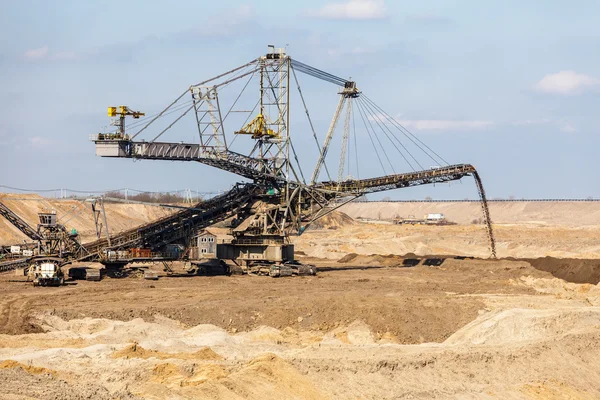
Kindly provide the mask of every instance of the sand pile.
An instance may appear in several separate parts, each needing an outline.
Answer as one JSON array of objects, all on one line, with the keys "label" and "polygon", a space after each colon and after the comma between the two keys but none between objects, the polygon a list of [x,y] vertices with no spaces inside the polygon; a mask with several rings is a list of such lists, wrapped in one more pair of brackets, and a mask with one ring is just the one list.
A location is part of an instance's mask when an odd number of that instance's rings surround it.
[{"label": "sand pile", "polygon": [[[94,240],[96,236],[94,221],[90,204],[82,201],[67,199],[55,199],[47,198],[34,194],[1,194],[0,201],[35,229],[39,221],[37,213],[56,210],[59,223],[66,223],[67,229],[76,228],[83,242]],[[111,232],[119,232],[163,217],[172,213],[174,209],[139,204],[107,203],[105,206],[109,228]],[[4,218],[0,218],[0,245],[7,245],[21,242],[29,239]]]},{"label": "sand pile", "polygon": [[412,258],[409,256],[400,256],[391,254],[389,255],[380,255],[376,254],[366,255],[361,255],[354,253],[350,253],[339,259],[337,262],[343,264],[350,264],[360,266],[373,266],[396,267],[405,266],[405,259],[414,259],[414,254]]},{"label": "sand pile", "polygon": [[33,399],[56,400],[83,400],[88,399],[111,400],[117,398],[124,400],[132,400],[138,398],[126,390],[122,390],[112,393],[104,387],[91,382],[83,382],[77,379],[75,375],[60,374],[56,371],[50,369],[32,366],[8,360],[0,363],[0,380],[2,384],[0,390],[0,398],[8,400],[29,400]]},{"label": "sand pile", "polygon": [[546,278],[536,278],[529,276],[524,276],[513,282],[516,285],[522,285],[530,287],[540,293],[549,294],[554,295],[556,299],[580,300],[594,306],[600,306],[600,288],[598,285],[586,284],[578,284],[565,281],[561,279],[555,278],[550,279]]},{"label": "sand pile", "polygon": [[19,362],[11,360],[6,360],[0,363],[0,369],[19,368],[31,374],[46,374],[55,376],[58,374],[57,371],[45,368],[28,365],[23,364]]},{"label": "sand pile", "polygon": [[537,269],[548,272],[557,277],[566,280],[570,282],[598,284],[600,281],[600,259],[575,259],[547,257],[532,259],[525,260]]},{"label": "sand pile", "polygon": [[327,229],[331,230],[338,229],[343,226],[354,225],[356,222],[350,217],[346,214],[338,211],[334,211],[317,220],[310,225],[309,229]]},{"label": "sand pile", "polygon": [[233,373],[226,378],[214,381],[210,381],[197,388],[194,394],[203,399],[254,399],[258,400],[269,399],[326,399],[330,397],[317,389],[311,380],[304,376],[295,368],[281,358],[273,354],[265,354],[250,361],[238,371]]},{"label": "sand pile", "polygon": [[537,310],[527,309],[515,309],[486,313],[459,330],[444,342],[445,344],[502,345],[517,345],[524,341],[546,340],[557,337],[592,329],[600,326],[600,307],[589,307],[580,309]]},{"label": "sand pile", "polygon": [[134,343],[112,354],[112,358],[124,358],[128,359],[133,358],[141,358],[146,359],[151,358],[155,358],[163,360],[166,359],[176,358],[188,360],[220,360],[223,358],[209,348],[205,347],[192,353],[168,353],[145,349],[137,343]]},{"label": "sand pile", "polygon": [[197,386],[209,381],[213,381],[227,377],[229,373],[226,369],[219,365],[209,364],[203,364],[199,365],[195,364],[188,367],[184,367],[169,363],[155,365],[152,372],[152,381],[163,384],[171,388],[190,386]]}]

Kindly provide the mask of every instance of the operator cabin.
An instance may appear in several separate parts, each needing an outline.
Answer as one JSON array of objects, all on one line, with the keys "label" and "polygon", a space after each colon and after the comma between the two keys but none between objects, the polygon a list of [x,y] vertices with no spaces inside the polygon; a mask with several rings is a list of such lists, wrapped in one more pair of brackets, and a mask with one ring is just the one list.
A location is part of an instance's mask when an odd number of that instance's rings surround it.
[{"label": "operator cabin", "polygon": [[206,230],[201,230],[198,234],[194,239],[196,245],[196,249],[190,249],[192,250],[190,255],[192,259],[211,258],[216,258],[216,235]]}]

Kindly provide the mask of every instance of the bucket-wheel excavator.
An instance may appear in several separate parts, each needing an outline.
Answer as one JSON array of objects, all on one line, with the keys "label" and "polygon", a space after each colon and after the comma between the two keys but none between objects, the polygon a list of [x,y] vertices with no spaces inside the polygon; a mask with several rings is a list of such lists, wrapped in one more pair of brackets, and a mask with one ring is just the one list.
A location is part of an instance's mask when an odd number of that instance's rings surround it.
[{"label": "bucket-wheel excavator", "polygon": [[[231,242],[217,244],[216,258],[234,261],[247,267],[272,265],[272,274],[287,274],[287,265],[294,265],[294,250],[289,236],[300,234],[315,221],[350,201],[366,194],[421,185],[455,181],[467,176],[474,176],[479,194],[492,257],[496,256],[493,232],[483,186],[475,168],[468,164],[450,164],[365,95],[352,80],[341,78],[293,59],[283,50],[270,46],[268,53],[232,70],[189,87],[163,110],[148,117],[125,106],[109,107],[109,116],[116,117],[117,132],[90,135],[95,144],[97,156],[151,160],[194,161],[230,172],[246,179],[224,194],[157,221],[112,237],[109,246],[106,238],[87,244],[82,259],[98,257],[109,248],[115,250],[136,247],[160,248],[172,243],[194,246],[192,239],[200,229],[226,219],[231,221]],[[339,87],[339,101],[328,130],[320,141],[296,73],[301,73]],[[297,87],[294,96],[303,107],[306,120],[298,133],[291,133],[290,109],[293,87]],[[358,155],[367,149],[371,152],[361,158],[364,164],[380,166],[384,173],[375,178],[360,178]],[[180,121],[196,125],[198,141],[180,140],[160,141],[167,131],[189,138],[189,132]],[[331,177],[327,161],[334,144],[340,149],[337,179]],[[318,157],[307,181],[302,166],[311,155],[304,155],[312,141]],[[401,161],[413,171],[405,173],[394,172]],[[258,100],[247,90],[253,82],[258,84]],[[343,135],[339,138],[335,134],[340,119],[344,120]],[[133,116],[137,120],[126,128],[125,116]],[[140,134],[154,132],[150,140],[140,140]],[[225,124],[237,126],[236,130],[226,131]]]},{"label": "bucket-wheel excavator", "polygon": [[[149,160],[194,161],[232,173],[247,180],[236,184],[227,192],[153,222],[81,245],[76,237],[63,236],[55,250],[60,252],[60,258],[83,261],[106,260],[107,255],[124,253],[137,247],[160,253],[168,245],[178,244],[189,249],[198,246],[195,241],[198,231],[228,219],[233,240],[216,244],[216,258],[233,261],[248,268],[267,266],[272,276],[302,272],[301,264],[294,262],[294,248],[289,236],[302,234],[313,222],[349,202],[367,194],[422,185],[456,181],[466,176],[474,176],[480,200],[492,258],[496,257],[495,241],[484,189],[477,170],[470,164],[450,164],[361,91],[355,81],[342,78],[295,60],[283,50],[270,46],[268,53],[241,66],[189,87],[163,110],[150,116],[125,106],[107,108],[116,131],[91,135],[90,139],[95,143],[97,156]],[[310,114],[297,72],[339,87],[339,101],[325,135],[320,139]],[[0,213],[30,238],[41,243],[43,236],[0,203]],[[293,97],[304,109],[305,123],[291,123],[290,108]],[[196,126],[198,140],[180,140],[189,137],[189,128],[179,129],[186,122]],[[384,173],[374,178],[360,178],[366,168],[370,174],[379,166]],[[304,173],[307,161],[317,158],[310,175]],[[341,118],[344,122],[342,136],[334,135]],[[0,266],[0,270],[15,267],[22,259]],[[172,132],[172,141],[158,140],[167,132]],[[339,158],[328,157],[334,147],[339,149]],[[139,138],[141,133],[153,133],[150,141]],[[400,163],[412,171],[397,174]],[[258,85],[258,99],[248,89]],[[337,167],[337,177],[331,177],[330,169]],[[135,121],[126,127],[126,117],[132,117]],[[235,130],[225,130],[225,124],[236,126]],[[291,135],[292,125],[299,132]],[[314,273],[309,267],[305,273]]]}]

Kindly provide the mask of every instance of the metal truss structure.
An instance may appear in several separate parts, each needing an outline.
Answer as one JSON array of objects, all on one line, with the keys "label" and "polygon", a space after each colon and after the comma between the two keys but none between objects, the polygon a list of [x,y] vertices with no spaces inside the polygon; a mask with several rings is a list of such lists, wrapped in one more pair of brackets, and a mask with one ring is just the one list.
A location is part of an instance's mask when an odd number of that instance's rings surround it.
[{"label": "metal truss structure", "polygon": [[[140,227],[83,245],[76,252],[79,260],[98,259],[105,251],[142,247],[157,249],[171,243],[188,244],[196,231],[229,218],[236,246],[289,242],[289,236],[302,233],[311,223],[350,201],[366,194],[437,183],[456,181],[468,176],[474,176],[480,198],[492,257],[496,257],[495,242],[484,189],[477,170],[470,164],[449,165],[437,154],[360,91],[354,81],[341,78],[293,59],[282,49],[272,48],[268,53],[239,67],[188,88],[167,107],[155,115],[140,119],[144,114],[123,106],[109,108],[109,116],[115,117],[116,132],[91,135],[98,156],[150,160],[193,161],[233,173],[251,182],[238,184],[224,194]],[[309,114],[296,72],[302,73],[340,87],[340,97],[332,120],[321,144]],[[318,152],[317,161],[307,183],[290,132],[290,86],[296,85]],[[367,160],[371,163],[378,161],[384,171],[380,177],[361,179],[351,177],[351,146],[356,154],[355,167],[358,171],[358,147],[356,143],[355,113],[359,115],[376,155]],[[246,122],[229,137],[224,125],[246,89],[255,77],[259,85],[259,97]],[[198,134],[198,143],[158,141],[162,136],[187,115],[193,115]],[[336,129],[342,116],[344,120],[336,179],[331,179],[326,163],[328,153],[331,149]],[[246,82],[230,108],[224,107],[222,91],[237,81]],[[237,138],[249,135],[254,142],[246,154],[234,151],[230,147]],[[36,234],[21,226],[20,219],[0,204],[0,212],[33,240]],[[386,164],[394,171],[393,159],[404,160],[413,171],[406,173],[386,173]],[[420,153],[438,165],[428,168],[414,154]],[[143,132],[153,131],[157,132],[151,141],[135,139]],[[154,126],[174,113],[176,118],[161,129]],[[126,128],[124,120],[126,114],[140,120]],[[399,157],[389,157],[385,148],[397,150]],[[319,180],[325,171],[329,179]]]},{"label": "metal truss structure", "polygon": [[[266,55],[216,77],[192,86],[165,109],[153,117],[149,117],[134,135],[123,132],[94,135],[91,139],[96,143],[96,154],[100,156],[153,160],[194,161],[230,172],[252,181],[252,186],[237,187],[225,196],[225,201],[212,201],[195,206],[207,209],[214,206],[210,218],[215,221],[237,214],[231,232],[239,243],[245,240],[287,240],[288,235],[301,233],[310,224],[345,203],[366,194],[428,184],[455,181],[467,176],[475,176],[489,237],[491,254],[495,258],[495,243],[484,191],[477,170],[469,164],[450,165],[416,169],[422,165],[403,143],[390,139],[392,144],[413,169],[411,173],[389,174],[374,178],[362,179],[344,178],[345,171],[350,172],[350,127],[354,125],[353,110],[357,108],[370,136],[375,134],[371,121],[375,121],[389,139],[393,127],[397,128],[420,150],[436,162],[444,162],[437,154],[399,124],[369,99],[363,100],[361,92],[354,81],[343,79],[293,59],[282,49],[272,49]],[[318,140],[295,72],[300,72],[341,87],[339,101],[329,128],[321,145]],[[318,160],[307,184],[290,136],[290,85],[294,78],[319,151]],[[258,115],[251,121],[235,131],[235,135],[251,135],[254,143],[247,156],[230,150],[224,125],[225,118],[230,114],[246,87],[256,75],[259,81]],[[182,240],[187,235],[186,230],[204,226],[205,219],[195,220],[191,211],[176,214],[177,228],[151,224],[123,235],[110,247],[115,248],[135,244],[157,246],[176,240]],[[159,138],[193,109],[200,143],[158,142]],[[329,177],[325,161],[335,132],[345,109],[344,132],[341,143],[337,180],[318,181],[324,169]],[[149,142],[134,140],[137,136],[174,110],[180,110],[180,115]],[[229,110],[225,114],[220,97],[220,90],[240,79],[249,79]],[[99,242],[85,247],[93,254],[108,243]],[[178,105],[187,92],[191,95],[191,105]],[[379,163],[385,166],[378,152]]]}]

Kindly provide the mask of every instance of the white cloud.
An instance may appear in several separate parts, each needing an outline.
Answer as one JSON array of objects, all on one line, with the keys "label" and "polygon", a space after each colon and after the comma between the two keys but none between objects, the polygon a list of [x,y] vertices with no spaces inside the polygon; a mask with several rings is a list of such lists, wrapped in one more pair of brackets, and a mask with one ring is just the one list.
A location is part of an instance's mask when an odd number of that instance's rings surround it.
[{"label": "white cloud", "polygon": [[35,136],[27,139],[30,145],[37,148],[45,147],[50,145],[54,143],[52,139],[44,137],[39,136]]},{"label": "white cloud", "polygon": [[[410,130],[419,131],[450,131],[481,130],[489,128],[493,126],[500,127],[522,127],[524,133],[529,129],[534,129],[538,126],[545,126],[549,127],[555,132],[558,130],[564,133],[575,133],[579,130],[570,123],[563,120],[546,118],[518,120],[514,121],[467,120],[444,120],[440,119],[420,120],[415,120],[403,119],[399,113],[394,119],[398,123]],[[388,125],[391,123],[387,114],[375,113],[368,116],[368,120]]]},{"label": "white cloud", "polygon": [[78,58],[78,56],[75,52],[69,51],[54,52],[50,50],[48,46],[44,46],[40,48],[27,50],[24,54],[25,58],[32,61],[37,60],[62,61],[74,60]]},{"label": "white cloud", "polygon": [[379,19],[383,19],[387,17],[387,10],[384,3],[384,0],[349,0],[345,2],[329,3],[317,10],[312,10],[308,11],[308,15],[313,17],[331,19],[371,20]]},{"label": "white cloud", "polygon": [[481,120],[399,120],[398,122],[409,129],[422,130],[446,130],[483,129],[491,126],[495,123],[491,121]]},{"label": "white cloud", "polygon": [[520,126],[533,127],[537,125],[546,125],[551,127],[554,129],[558,129],[562,132],[567,133],[574,133],[578,131],[573,125],[564,121],[554,119],[546,118],[540,119],[533,119],[517,121],[510,123],[515,126]]},{"label": "white cloud", "polygon": [[600,79],[595,78],[584,74],[580,74],[574,71],[569,70],[567,71],[561,71],[557,73],[544,76],[534,87],[536,90],[547,93],[560,94],[567,95],[580,93],[585,90],[600,85]]},{"label": "white cloud", "polygon": [[577,132],[577,129],[570,124],[568,123],[561,127],[561,131],[567,133],[573,133]]},{"label": "white cloud", "polygon": [[25,58],[34,60],[37,59],[41,59],[45,58],[48,54],[49,49],[48,46],[44,46],[40,48],[27,50],[24,54]]}]

